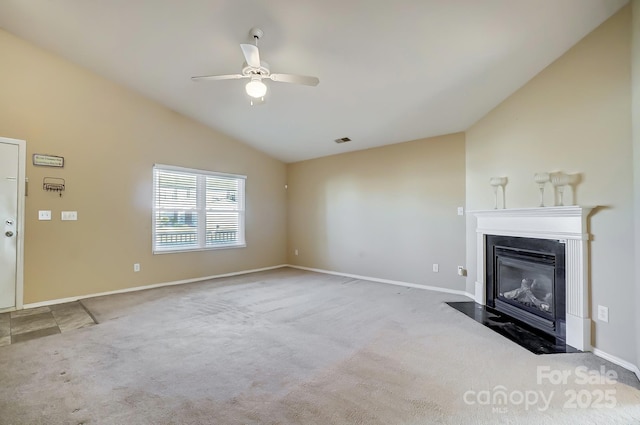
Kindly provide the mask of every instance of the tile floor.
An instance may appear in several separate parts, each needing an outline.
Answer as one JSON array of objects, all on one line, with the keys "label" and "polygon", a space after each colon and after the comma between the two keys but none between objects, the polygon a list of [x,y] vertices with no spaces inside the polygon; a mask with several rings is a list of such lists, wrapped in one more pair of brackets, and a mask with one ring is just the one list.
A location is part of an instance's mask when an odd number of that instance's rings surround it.
[{"label": "tile floor", "polygon": [[22,310],[0,314],[0,346],[2,346],[68,331],[94,325],[95,321],[79,301],[61,304]]}]

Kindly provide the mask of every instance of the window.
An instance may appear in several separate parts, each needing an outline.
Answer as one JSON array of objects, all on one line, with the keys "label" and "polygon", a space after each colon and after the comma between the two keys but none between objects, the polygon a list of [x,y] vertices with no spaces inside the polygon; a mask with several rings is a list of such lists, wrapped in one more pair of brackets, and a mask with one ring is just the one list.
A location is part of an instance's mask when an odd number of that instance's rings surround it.
[{"label": "window", "polygon": [[236,247],[245,247],[244,222],[245,215],[244,206],[244,193],[246,176],[218,173],[157,164],[153,167],[153,252],[158,253]]}]

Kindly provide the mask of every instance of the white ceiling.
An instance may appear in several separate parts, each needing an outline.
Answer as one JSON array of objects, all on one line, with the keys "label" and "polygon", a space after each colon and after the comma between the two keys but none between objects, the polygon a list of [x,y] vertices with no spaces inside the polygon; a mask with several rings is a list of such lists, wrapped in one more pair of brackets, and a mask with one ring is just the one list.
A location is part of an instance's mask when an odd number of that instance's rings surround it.
[{"label": "white ceiling", "polygon": [[[284,161],[290,162],[465,130],[625,4],[628,0],[186,0],[0,0],[0,27],[139,92],[171,108]],[[249,42],[248,30],[255,25],[265,31],[259,45],[262,59],[270,63],[272,72],[319,76],[320,84],[314,87],[268,82],[267,104],[251,107],[243,87],[247,80],[192,82],[191,75],[238,73],[244,60],[238,44]],[[347,136],[354,141],[339,145],[332,140]]]}]

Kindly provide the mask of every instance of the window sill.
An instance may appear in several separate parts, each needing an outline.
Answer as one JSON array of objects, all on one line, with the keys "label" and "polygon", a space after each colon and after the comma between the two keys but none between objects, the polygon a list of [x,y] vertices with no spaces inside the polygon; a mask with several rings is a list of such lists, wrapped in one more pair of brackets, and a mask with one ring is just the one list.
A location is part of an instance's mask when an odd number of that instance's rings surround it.
[{"label": "window sill", "polygon": [[197,248],[179,249],[153,250],[153,255],[171,254],[180,253],[196,252],[203,251],[213,251],[231,249],[242,248],[246,248],[246,243],[242,244],[227,245],[211,247]]}]

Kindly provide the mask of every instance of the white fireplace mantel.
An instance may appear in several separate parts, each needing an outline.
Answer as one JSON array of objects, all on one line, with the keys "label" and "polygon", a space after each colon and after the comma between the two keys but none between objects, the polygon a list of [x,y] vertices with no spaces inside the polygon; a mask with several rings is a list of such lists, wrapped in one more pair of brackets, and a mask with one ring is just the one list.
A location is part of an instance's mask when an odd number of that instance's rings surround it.
[{"label": "white fireplace mantel", "polygon": [[587,231],[587,219],[593,208],[574,206],[563,206],[559,207],[548,207],[517,209],[499,209],[470,212],[477,218],[477,278],[475,288],[475,298],[477,303],[486,305],[485,256],[485,235],[500,235],[558,240],[565,243],[566,295],[566,341],[568,345],[583,351],[591,351],[591,321],[589,317],[588,266],[588,244],[590,237]]}]

